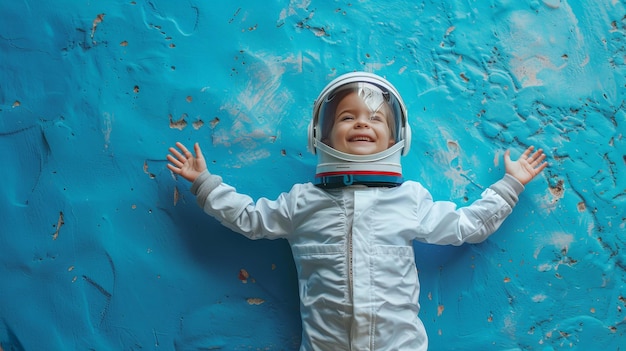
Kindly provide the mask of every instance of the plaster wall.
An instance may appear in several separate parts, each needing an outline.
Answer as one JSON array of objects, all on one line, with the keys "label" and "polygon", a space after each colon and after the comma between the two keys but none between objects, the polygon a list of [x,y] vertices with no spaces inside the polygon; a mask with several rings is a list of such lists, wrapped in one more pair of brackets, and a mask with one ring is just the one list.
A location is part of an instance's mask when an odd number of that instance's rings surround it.
[{"label": "plaster wall", "polygon": [[300,328],[295,270],[288,245],[282,241],[249,241],[231,233],[199,210],[185,180],[177,179],[166,169],[165,154],[173,142],[202,143],[211,171],[250,196],[273,198],[296,182],[311,181],[317,159],[306,151],[306,131],[314,98],[329,80],[346,71],[367,70],[384,76],[396,85],[407,103],[413,139],[412,152],[403,159],[405,177],[422,182],[436,198],[464,205],[478,197],[481,191],[503,175],[503,150],[512,149],[514,158],[529,144],[546,149],[551,167],[528,186],[514,212],[501,229],[483,244],[452,247],[414,245],[422,286],[420,315],[428,331],[432,350],[618,350],[626,348],[626,253],[626,148],[625,143],[626,7],[623,1],[506,1],[304,1],[109,1],[1,1],[0,7],[0,346],[2,350],[294,350],[299,346]]}]

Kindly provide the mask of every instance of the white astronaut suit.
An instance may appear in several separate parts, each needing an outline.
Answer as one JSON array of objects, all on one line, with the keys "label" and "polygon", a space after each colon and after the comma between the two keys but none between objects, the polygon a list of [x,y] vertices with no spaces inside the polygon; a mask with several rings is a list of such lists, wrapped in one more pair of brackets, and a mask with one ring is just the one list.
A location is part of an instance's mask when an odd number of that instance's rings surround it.
[{"label": "white astronaut suit", "polygon": [[[418,182],[402,180],[400,156],[409,152],[410,133],[404,104],[394,87],[381,77],[363,71],[342,75],[327,86],[316,101],[309,134],[311,149],[318,154],[318,164],[314,183],[297,184],[274,200],[261,198],[256,201],[224,183],[219,176],[204,172],[194,182],[191,189],[201,207],[227,227],[252,239],[286,239],[290,244],[298,274],[302,328],[301,351],[426,350],[428,345],[426,330],[418,317],[420,289],[412,244],[413,240],[434,244],[451,245],[481,242],[496,230],[511,212],[524,186],[508,174],[483,192],[480,199],[465,207],[459,208],[452,202],[433,200],[429,192]],[[365,89],[364,99],[374,110],[382,97],[394,112],[397,125],[393,128],[397,142],[388,150],[376,155],[358,156],[341,153],[323,144],[324,118],[333,113],[330,102],[341,89]]]}]

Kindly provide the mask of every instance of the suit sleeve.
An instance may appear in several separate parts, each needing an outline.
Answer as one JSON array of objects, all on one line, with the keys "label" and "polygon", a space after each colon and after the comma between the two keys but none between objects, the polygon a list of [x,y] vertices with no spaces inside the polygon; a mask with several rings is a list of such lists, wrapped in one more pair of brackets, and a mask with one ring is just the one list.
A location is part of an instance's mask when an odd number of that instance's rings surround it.
[{"label": "suit sleeve", "polygon": [[464,243],[477,243],[482,242],[498,229],[511,212],[518,201],[519,194],[524,190],[523,185],[513,177],[509,175],[506,176],[482,192],[481,197],[468,206],[457,208],[456,204],[446,201],[434,201],[428,191],[423,188],[420,189],[418,211],[418,235],[416,239],[423,242],[445,245],[460,245]]},{"label": "suit sleeve", "polygon": [[250,196],[238,193],[235,188],[224,183],[220,177],[205,171],[192,184],[191,191],[196,197],[198,205],[208,214],[218,220],[226,227],[251,239],[258,239],[263,238],[274,239],[284,237],[291,232],[290,193],[283,193],[274,201],[264,198],[260,198],[255,202]]}]

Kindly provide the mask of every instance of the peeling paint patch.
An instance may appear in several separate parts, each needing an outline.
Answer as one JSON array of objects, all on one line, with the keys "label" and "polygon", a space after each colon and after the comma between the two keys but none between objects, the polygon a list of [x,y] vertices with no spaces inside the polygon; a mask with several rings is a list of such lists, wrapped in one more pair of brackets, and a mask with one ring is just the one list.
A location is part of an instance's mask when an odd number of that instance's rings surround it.
[{"label": "peeling paint patch", "polygon": [[555,185],[550,185],[549,188],[550,193],[553,195],[554,201],[553,199],[554,202],[558,201],[562,198],[563,198],[565,190],[564,187],[564,182],[563,180],[559,180]]},{"label": "peeling paint patch", "polygon": [[193,128],[196,130],[200,129],[204,124],[204,121],[202,119],[198,119],[192,123]]},{"label": "peeling paint patch", "polygon": [[149,171],[148,161],[146,160],[145,159],[143,166],[143,172],[148,175],[150,179],[155,179],[156,177],[156,175],[150,172]]},{"label": "peeling paint patch", "polygon": [[247,301],[248,304],[253,305],[260,305],[264,303],[266,301],[260,298],[248,298]]},{"label": "peeling paint patch", "polygon": [[247,283],[250,276],[246,269],[240,269],[238,276],[238,278],[241,282],[245,284]]},{"label": "peeling paint patch", "polygon": [[569,249],[570,245],[574,242],[574,236],[571,234],[558,232],[550,235],[546,238],[542,240],[542,242],[535,250],[533,257],[537,259],[542,249],[549,245],[553,247],[564,255],[566,254]]},{"label": "peeling paint patch", "polygon": [[112,115],[108,113],[104,113],[103,117],[104,117],[103,121],[104,125],[103,131],[105,147],[107,149],[110,143],[110,139],[113,126],[113,115]]},{"label": "peeling paint patch", "polygon": [[181,130],[182,131],[188,124],[188,122],[184,119],[188,116],[185,114],[181,115],[180,119],[176,120],[174,120],[172,115],[170,113],[169,118],[169,124],[170,128],[175,129]]},{"label": "peeling paint patch", "polygon": [[61,227],[65,224],[64,220],[64,216],[62,211],[60,211],[56,227],[56,230],[52,236],[53,240],[57,240],[60,232]]},{"label": "peeling paint patch", "polygon": [[95,34],[97,26],[101,23],[103,22],[105,15],[106,14],[102,13],[96,16],[92,22],[92,25],[90,37],[91,37],[92,41],[94,44],[96,43],[94,39]]}]

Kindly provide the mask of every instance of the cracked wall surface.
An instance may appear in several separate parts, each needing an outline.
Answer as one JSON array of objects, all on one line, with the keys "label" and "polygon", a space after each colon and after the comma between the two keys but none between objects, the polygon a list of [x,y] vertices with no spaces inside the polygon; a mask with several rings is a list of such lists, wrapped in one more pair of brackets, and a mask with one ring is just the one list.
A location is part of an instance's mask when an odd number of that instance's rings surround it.
[{"label": "cracked wall surface", "polygon": [[404,177],[422,182],[436,198],[466,205],[504,174],[503,153],[509,147],[515,157],[530,144],[546,149],[550,167],[527,187],[512,215],[484,244],[444,247],[414,244],[421,283],[421,314],[434,350],[618,350],[626,348],[626,147],[624,138],[626,119],[626,7],[623,1],[319,1],[182,1],[52,2],[26,1],[0,3],[0,208],[2,228],[0,232],[0,350],[126,350],[151,349],[296,350],[300,342],[300,327],[295,270],[288,245],[282,241],[249,241],[228,231],[198,208],[187,184],[165,169],[167,148],[176,141],[202,143],[210,170],[252,197],[275,197],[296,182],[311,181],[317,159],[307,152],[307,131],[313,100],[328,81],[346,71],[367,70],[384,76],[397,86],[407,104],[414,142],[410,154],[403,158]]}]

